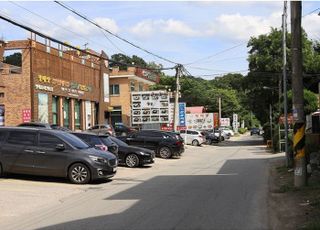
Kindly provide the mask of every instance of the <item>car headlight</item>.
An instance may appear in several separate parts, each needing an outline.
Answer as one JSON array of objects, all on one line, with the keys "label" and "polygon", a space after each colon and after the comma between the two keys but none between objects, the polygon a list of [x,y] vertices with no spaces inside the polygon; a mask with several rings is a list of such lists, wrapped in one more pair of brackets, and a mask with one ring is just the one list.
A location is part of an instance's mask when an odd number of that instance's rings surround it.
[{"label": "car headlight", "polygon": [[96,162],[101,163],[108,163],[108,160],[104,158],[91,155],[89,155],[90,159]]},{"label": "car headlight", "polygon": [[145,156],[151,155],[149,153],[141,152],[139,153],[142,155],[147,155]]}]

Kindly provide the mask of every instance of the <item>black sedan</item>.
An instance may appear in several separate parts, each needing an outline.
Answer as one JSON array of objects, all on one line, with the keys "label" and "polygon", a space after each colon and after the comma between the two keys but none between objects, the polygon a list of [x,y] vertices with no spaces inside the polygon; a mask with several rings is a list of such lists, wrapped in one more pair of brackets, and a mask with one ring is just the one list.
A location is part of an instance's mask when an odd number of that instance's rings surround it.
[{"label": "black sedan", "polygon": [[109,138],[118,145],[118,158],[119,164],[125,164],[126,166],[131,168],[154,163],[155,154],[154,151],[148,149],[132,146],[130,146],[124,142],[114,137],[109,136],[111,137]]}]

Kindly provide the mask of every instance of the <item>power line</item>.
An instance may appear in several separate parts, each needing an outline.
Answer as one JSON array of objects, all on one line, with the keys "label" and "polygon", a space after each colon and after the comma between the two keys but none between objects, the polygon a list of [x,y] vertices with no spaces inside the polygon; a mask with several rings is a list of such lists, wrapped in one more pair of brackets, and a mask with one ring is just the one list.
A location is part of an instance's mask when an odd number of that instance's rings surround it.
[{"label": "power line", "polygon": [[[99,45],[108,49],[110,48],[102,44],[92,40],[88,38],[83,36],[80,34],[66,28],[60,25],[59,24],[52,21],[36,13],[15,2],[11,1],[9,2],[11,3],[22,9],[23,9],[28,12],[38,17],[63,29],[64,30],[69,32],[81,38],[91,42]],[[101,33],[108,39],[111,44],[121,52],[124,53],[121,49],[116,46],[105,34],[104,32]]]},{"label": "power line", "polygon": [[239,44],[232,47],[228,48],[224,50],[222,50],[212,55],[202,58],[199,59],[195,61],[185,64],[183,65],[186,66],[191,65],[202,61],[207,59],[211,59],[213,57],[226,52],[241,46],[247,43],[245,42],[240,44]]},{"label": "power line", "polygon": [[2,19],[14,25],[24,29],[28,31],[38,35],[44,38],[52,41],[59,44],[72,49],[94,57],[108,61],[116,64],[144,69],[152,71],[166,70],[175,69],[176,67],[161,68],[157,69],[145,67],[143,67],[136,65],[125,63],[120,62],[97,55],[86,51],[66,43],[59,40],[51,37],[45,34],[35,30],[29,27],[15,21],[9,18],[2,15],[0,15],[0,19]]},{"label": "power line", "polygon": [[160,56],[139,46],[131,42],[108,30],[101,26],[97,23],[93,21],[86,16],[78,12],[65,4],[58,1],[53,1],[58,4],[69,11],[70,11],[78,16],[94,25],[99,28],[110,34],[123,41],[135,47],[136,48],[141,50],[149,54],[165,61],[177,65],[178,63],[172,61],[166,58]]}]

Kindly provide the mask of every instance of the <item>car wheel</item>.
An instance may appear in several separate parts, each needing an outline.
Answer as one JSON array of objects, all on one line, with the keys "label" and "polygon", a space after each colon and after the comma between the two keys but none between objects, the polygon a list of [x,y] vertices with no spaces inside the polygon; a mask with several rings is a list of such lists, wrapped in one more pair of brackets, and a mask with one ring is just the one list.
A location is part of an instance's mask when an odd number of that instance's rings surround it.
[{"label": "car wheel", "polygon": [[91,179],[91,174],[88,168],[88,167],[81,163],[75,163],[77,164],[73,164],[69,169],[68,176],[70,181],[75,184],[84,184],[88,183]]},{"label": "car wheel", "polygon": [[166,159],[170,158],[172,154],[172,152],[170,148],[165,146],[161,147],[160,146],[159,153],[160,157]]},{"label": "car wheel", "polygon": [[224,141],[226,139],[222,136],[220,137],[221,141]]},{"label": "car wheel", "polygon": [[136,167],[139,165],[139,159],[137,155],[135,154],[130,154],[126,157],[125,162],[126,166],[131,168]]},{"label": "car wheel", "polygon": [[193,140],[192,142],[192,146],[198,146],[199,145],[199,141],[197,140]]},{"label": "car wheel", "polygon": [[207,145],[211,145],[212,144],[212,140],[211,139],[207,139],[206,142]]}]

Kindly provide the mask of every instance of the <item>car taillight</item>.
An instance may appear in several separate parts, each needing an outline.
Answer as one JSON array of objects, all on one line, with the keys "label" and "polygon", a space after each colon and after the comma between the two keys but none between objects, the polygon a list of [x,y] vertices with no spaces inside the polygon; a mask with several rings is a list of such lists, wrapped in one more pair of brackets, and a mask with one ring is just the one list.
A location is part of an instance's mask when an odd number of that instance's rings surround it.
[{"label": "car taillight", "polygon": [[177,141],[176,144],[177,145],[181,145],[184,144],[180,141]]},{"label": "car taillight", "polygon": [[108,147],[104,145],[95,145],[96,147],[103,151],[108,151]]}]

